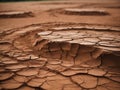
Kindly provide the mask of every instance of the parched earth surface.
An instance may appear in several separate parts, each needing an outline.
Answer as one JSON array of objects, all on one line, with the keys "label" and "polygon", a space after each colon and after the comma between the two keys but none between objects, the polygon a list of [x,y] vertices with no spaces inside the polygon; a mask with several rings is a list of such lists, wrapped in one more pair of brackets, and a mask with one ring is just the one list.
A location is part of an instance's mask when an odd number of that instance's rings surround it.
[{"label": "parched earth surface", "polygon": [[80,0],[74,1],[58,1],[34,2],[30,2],[8,3],[0,3],[1,8],[0,9],[0,90],[120,90],[120,25],[120,14],[119,10],[120,6],[120,2],[116,0],[103,1],[103,2],[95,0],[87,1]]}]

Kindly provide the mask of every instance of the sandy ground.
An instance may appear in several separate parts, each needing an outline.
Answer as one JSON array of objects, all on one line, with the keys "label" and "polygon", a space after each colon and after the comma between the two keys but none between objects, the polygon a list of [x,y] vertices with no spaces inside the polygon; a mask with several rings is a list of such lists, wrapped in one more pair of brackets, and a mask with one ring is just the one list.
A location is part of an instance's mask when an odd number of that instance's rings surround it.
[{"label": "sandy ground", "polygon": [[120,88],[120,0],[68,0],[64,1],[60,0],[61,1],[53,1],[31,2],[16,2],[0,3],[0,90],[119,90]]}]

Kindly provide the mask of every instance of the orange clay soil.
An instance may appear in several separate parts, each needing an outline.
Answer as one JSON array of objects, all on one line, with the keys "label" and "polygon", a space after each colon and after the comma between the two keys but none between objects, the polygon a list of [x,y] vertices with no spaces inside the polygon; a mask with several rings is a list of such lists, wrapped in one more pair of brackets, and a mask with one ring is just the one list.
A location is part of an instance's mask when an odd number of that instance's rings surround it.
[{"label": "orange clay soil", "polygon": [[58,1],[24,2],[0,3],[0,90],[119,90],[120,88],[120,11],[119,13],[120,5],[120,0],[105,0],[101,2],[101,0],[70,0],[68,1]]}]

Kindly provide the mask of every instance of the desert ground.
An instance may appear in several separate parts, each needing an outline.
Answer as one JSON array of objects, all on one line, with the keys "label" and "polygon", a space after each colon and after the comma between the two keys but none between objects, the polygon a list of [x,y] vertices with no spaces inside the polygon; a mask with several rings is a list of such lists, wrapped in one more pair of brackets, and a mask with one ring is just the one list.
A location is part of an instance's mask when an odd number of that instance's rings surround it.
[{"label": "desert ground", "polygon": [[1,2],[0,5],[0,90],[120,90],[120,0],[60,0],[58,1],[42,1],[20,2]]}]

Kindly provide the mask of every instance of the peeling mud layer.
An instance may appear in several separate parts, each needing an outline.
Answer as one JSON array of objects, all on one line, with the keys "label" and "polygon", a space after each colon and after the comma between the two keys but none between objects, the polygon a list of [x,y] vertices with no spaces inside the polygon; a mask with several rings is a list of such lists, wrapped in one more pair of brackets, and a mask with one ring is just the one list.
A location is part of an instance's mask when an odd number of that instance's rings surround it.
[{"label": "peeling mud layer", "polygon": [[72,9],[66,9],[65,8],[64,13],[70,15],[68,14],[73,15],[101,15],[99,16],[109,15],[109,13],[103,10],[91,9],[85,9],[76,8]]},{"label": "peeling mud layer", "polygon": [[[67,1],[49,2],[50,1],[43,2],[38,2],[0,3],[1,6],[0,11],[0,28],[0,90],[120,90],[120,29],[119,6],[119,2],[115,0],[106,0],[101,2],[94,0],[77,0],[72,0],[68,2]],[[18,17],[27,17],[30,16],[29,18],[16,18]],[[34,13],[34,17],[31,17],[32,13]],[[10,18],[14,16],[15,18]]]},{"label": "peeling mud layer", "polygon": [[33,17],[33,13],[31,12],[27,12],[15,11],[7,11],[3,12],[0,12],[0,18],[14,18],[27,17]]}]

